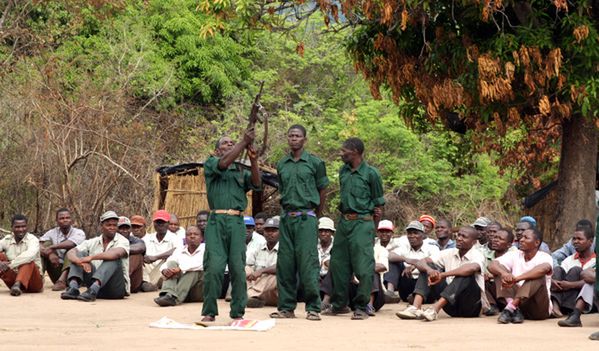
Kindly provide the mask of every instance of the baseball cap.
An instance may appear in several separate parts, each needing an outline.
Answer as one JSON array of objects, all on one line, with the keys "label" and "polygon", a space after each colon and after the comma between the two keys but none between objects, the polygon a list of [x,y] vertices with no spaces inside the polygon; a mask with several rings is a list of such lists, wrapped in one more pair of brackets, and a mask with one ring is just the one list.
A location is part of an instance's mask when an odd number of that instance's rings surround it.
[{"label": "baseball cap", "polygon": [[109,219],[119,219],[119,216],[113,211],[107,211],[101,215],[100,218],[100,222],[103,222]]},{"label": "baseball cap", "polygon": [[244,216],[244,224],[247,226],[255,226],[255,222],[253,217],[251,216]]},{"label": "baseball cap", "polygon": [[131,222],[128,218],[124,216],[120,216],[118,222],[117,226],[119,227],[122,226],[131,226]]},{"label": "baseball cap", "polygon": [[279,219],[277,218],[268,218],[264,225],[264,228],[279,228]]},{"label": "baseball cap", "polygon": [[394,226],[391,220],[381,220],[378,225],[378,230],[387,230],[392,231],[394,230]]},{"label": "baseball cap", "polygon": [[331,218],[327,217],[321,217],[319,220],[318,229],[329,230],[334,231],[332,232],[336,231],[334,224],[334,222]]},{"label": "baseball cap", "polygon": [[406,231],[410,229],[414,229],[419,231],[424,232],[424,228],[423,224],[419,221],[411,221],[405,229]]},{"label": "baseball cap", "polygon": [[139,225],[144,226],[146,225],[146,221],[144,217],[139,215],[135,215],[133,216],[132,216],[130,221],[131,223],[131,225]]},{"label": "baseball cap", "polygon": [[170,220],[170,214],[165,210],[159,210],[154,213],[152,221],[163,220],[161,221],[169,222]]},{"label": "baseball cap", "polygon": [[478,226],[483,227],[487,227],[491,222],[491,220],[485,217],[480,217],[475,220],[475,221],[471,226],[473,227]]}]

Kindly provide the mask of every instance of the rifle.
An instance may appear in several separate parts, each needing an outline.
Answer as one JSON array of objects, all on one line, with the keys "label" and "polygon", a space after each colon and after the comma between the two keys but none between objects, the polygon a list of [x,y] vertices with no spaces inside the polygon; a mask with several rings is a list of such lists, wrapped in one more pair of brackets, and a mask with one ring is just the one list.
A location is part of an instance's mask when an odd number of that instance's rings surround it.
[{"label": "rifle", "polygon": [[[261,147],[257,153],[258,157],[262,156],[265,152],[267,147],[268,129],[268,115],[263,107],[260,102],[261,96],[263,92],[264,81],[260,81],[260,87],[259,91],[254,100],[248,121],[248,128],[255,128],[256,123],[259,122],[264,124],[264,134]],[[260,118],[259,114],[262,114],[262,119]]]}]

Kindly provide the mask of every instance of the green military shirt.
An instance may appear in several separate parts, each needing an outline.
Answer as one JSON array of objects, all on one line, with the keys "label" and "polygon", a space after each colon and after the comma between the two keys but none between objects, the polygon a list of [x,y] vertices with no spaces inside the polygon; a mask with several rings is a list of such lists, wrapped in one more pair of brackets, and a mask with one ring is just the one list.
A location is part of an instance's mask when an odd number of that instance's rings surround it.
[{"label": "green military shirt", "polygon": [[204,173],[206,182],[208,203],[211,210],[222,209],[232,209],[242,211],[246,209],[247,205],[247,199],[246,194],[249,190],[260,191],[260,186],[254,186],[251,181],[251,173],[246,170],[239,170],[235,164],[231,164],[226,170],[219,169],[218,165],[220,158],[211,155],[204,164]]},{"label": "green military shirt", "polygon": [[339,208],[342,213],[372,214],[375,207],[379,207],[385,204],[382,181],[381,177],[377,169],[368,165],[364,160],[354,172],[348,164],[343,165],[339,171],[340,183],[340,190],[341,202]]},{"label": "green military shirt", "polygon": [[319,191],[326,187],[329,183],[326,173],[326,168],[324,162],[319,158],[311,154],[304,150],[299,158],[296,162],[291,154],[287,155],[277,164],[277,168],[279,187],[279,192],[281,195],[281,205],[284,211],[315,209],[320,205],[320,196]]}]

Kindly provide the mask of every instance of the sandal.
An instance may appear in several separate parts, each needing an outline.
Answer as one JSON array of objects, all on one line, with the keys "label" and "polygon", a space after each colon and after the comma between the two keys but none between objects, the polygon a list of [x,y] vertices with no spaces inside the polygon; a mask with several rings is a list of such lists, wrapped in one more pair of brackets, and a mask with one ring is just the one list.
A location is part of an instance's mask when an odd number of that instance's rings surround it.
[{"label": "sandal", "polygon": [[316,321],[320,321],[321,319],[318,312],[312,311],[308,311],[306,317],[307,320]]},{"label": "sandal", "polygon": [[366,312],[359,309],[356,309],[353,314],[351,318],[353,320],[364,320],[368,319],[369,315]]},{"label": "sandal", "polygon": [[213,322],[215,321],[215,317],[213,316],[207,315],[202,318],[201,322],[205,323],[206,322]]},{"label": "sandal", "polygon": [[295,315],[293,311],[287,311],[281,310],[283,311],[277,311],[270,314],[270,318],[280,319],[284,319],[295,318]]}]

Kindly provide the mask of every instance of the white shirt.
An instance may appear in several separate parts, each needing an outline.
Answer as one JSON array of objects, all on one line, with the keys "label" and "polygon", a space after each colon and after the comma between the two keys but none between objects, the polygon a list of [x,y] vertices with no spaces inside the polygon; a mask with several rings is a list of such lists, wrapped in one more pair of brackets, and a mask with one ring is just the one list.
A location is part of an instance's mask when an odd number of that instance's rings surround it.
[{"label": "white shirt", "polygon": [[146,246],[146,255],[152,256],[161,254],[170,250],[174,248],[181,248],[183,245],[182,241],[177,237],[177,235],[169,231],[168,230],[162,241],[158,241],[156,233],[150,233],[145,235],[142,239]]},{"label": "white shirt", "polygon": [[562,262],[560,266],[563,268],[566,273],[571,269],[575,267],[580,267],[584,270],[590,268],[595,268],[596,263],[596,259],[594,253],[592,256],[583,266],[578,256],[578,252],[574,254],[569,256],[565,258]]},{"label": "white shirt", "polygon": [[[407,248],[405,245],[401,245],[397,248],[393,250],[393,253],[411,259],[415,259],[419,260],[436,255],[440,252],[438,246],[423,242],[422,246],[417,250],[415,250],[408,244]],[[419,276],[419,269],[412,269],[412,278],[416,280]],[[406,268],[413,266],[407,263],[404,263]]]},{"label": "white shirt", "polygon": [[254,231],[252,234],[252,238],[250,242],[247,244],[246,249],[246,265],[250,265],[248,262],[248,258],[252,256],[259,250],[263,247],[261,246],[266,243],[266,239],[260,234]]},{"label": "white shirt", "polygon": [[[381,245],[377,243],[375,243],[374,248],[374,254],[375,264],[382,264],[386,268],[385,272],[388,271],[389,269],[389,263],[388,258],[389,252],[386,248]],[[384,272],[381,272],[381,274],[384,273]]]},{"label": "white shirt", "polygon": [[[481,297],[484,296],[485,286],[483,273],[485,272],[485,264],[486,258],[476,247],[472,247],[463,257],[460,257],[458,248],[453,248],[440,251],[437,255],[431,257],[432,263],[443,269],[446,272],[456,269],[466,264],[473,263],[479,265],[480,271],[474,275],[477,284],[481,290]],[[446,278],[448,284],[452,282],[455,276],[451,276]]]},{"label": "white shirt", "polygon": [[321,277],[326,275],[328,271],[328,267],[324,263],[330,260],[330,253],[333,246],[334,238],[330,238],[332,239],[330,245],[325,249],[323,249],[319,240],[317,247],[318,252],[319,256],[320,274]]},{"label": "white shirt", "polygon": [[[548,254],[539,250],[535,256],[530,261],[526,261],[524,257],[524,252],[520,250],[516,251],[508,252],[496,259],[502,265],[515,276],[518,276],[531,270],[537,266],[546,263],[552,268],[553,267],[553,258]],[[550,291],[551,285],[552,269],[546,274],[545,280],[548,296],[552,296]],[[550,301],[548,308],[550,314],[552,309],[552,302]],[[520,286],[525,282],[523,281],[516,283]]]},{"label": "white shirt", "polygon": [[267,245],[265,241],[259,250],[253,252],[252,256],[248,256],[246,261],[246,265],[251,267],[255,271],[269,267],[275,265],[277,260],[279,245],[278,241],[275,245],[272,250],[269,250]]},{"label": "white shirt", "polygon": [[182,227],[180,226],[176,232],[174,234],[178,237],[182,244],[183,246],[185,243],[186,230]]},{"label": "white shirt", "polygon": [[183,274],[187,272],[198,271],[203,271],[203,258],[205,250],[205,244],[201,243],[196,249],[193,253],[190,253],[187,245],[176,249],[173,253],[160,268],[161,271],[168,268],[168,262],[176,262],[181,270]]},{"label": "white shirt", "polygon": [[[122,272],[125,280],[126,290],[129,295],[130,291],[129,264],[129,240],[117,232],[115,236],[108,244],[104,250],[104,248],[101,235],[84,241],[75,248],[80,252],[83,252],[90,256],[105,252],[106,251],[113,248],[122,248],[126,251],[126,255],[120,259],[122,268]],[[94,260],[90,263],[97,269],[102,264],[103,260]]]}]

